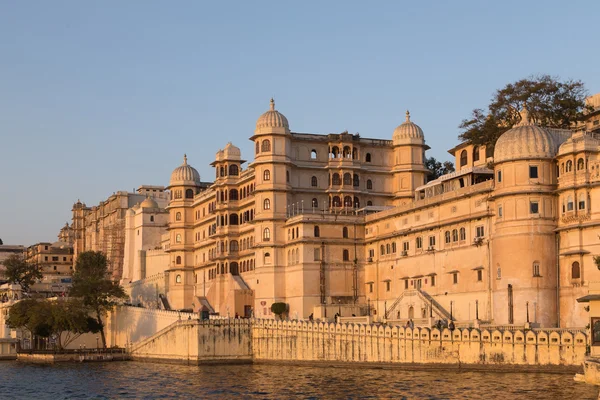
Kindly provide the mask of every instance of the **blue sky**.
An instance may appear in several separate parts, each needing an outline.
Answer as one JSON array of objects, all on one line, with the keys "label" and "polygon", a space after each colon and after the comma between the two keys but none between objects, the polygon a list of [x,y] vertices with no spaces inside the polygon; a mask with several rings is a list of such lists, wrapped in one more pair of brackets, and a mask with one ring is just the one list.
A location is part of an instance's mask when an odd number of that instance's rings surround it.
[{"label": "blue sky", "polygon": [[257,117],[268,108],[269,98],[274,95],[278,109],[288,117],[292,131],[322,133],[348,131],[368,137],[391,138],[394,128],[403,121],[405,109],[410,109],[413,121],[422,126],[433,157],[450,159],[446,151],[457,143],[458,125],[475,107],[485,107],[495,90],[517,79],[540,73],[583,80],[591,93],[600,92],[598,29],[599,1],[560,1],[350,2],[301,2],[101,1],[0,1],[0,236],[6,244],[30,244],[40,241],[54,241],[60,227],[71,218],[71,205],[79,199],[91,206],[118,190],[130,190],[142,184],[167,185],[171,171],[181,163],[183,152],[206,180],[214,176],[210,164],[217,150],[230,141],[241,147],[246,160],[252,157],[250,138]]}]

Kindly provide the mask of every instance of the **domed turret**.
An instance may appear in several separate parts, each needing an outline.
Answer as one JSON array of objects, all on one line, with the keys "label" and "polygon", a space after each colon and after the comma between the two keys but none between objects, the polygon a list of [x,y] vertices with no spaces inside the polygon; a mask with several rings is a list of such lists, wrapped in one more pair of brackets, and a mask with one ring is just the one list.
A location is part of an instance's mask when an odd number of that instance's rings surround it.
[{"label": "domed turret", "polygon": [[289,124],[287,118],[282,114],[275,109],[275,103],[273,98],[271,98],[270,103],[270,110],[262,114],[258,119],[256,123],[256,130],[268,128],[283,128],[289,131]]},{"label": "domed turret", "polygon": [[230,142],[228,142],[228,143],[223,151],[224,160],[239,160],[241,157],[241,152],[239,148],[235,146]]},{"label": "domed turret", "polygon": [[170,187],[175,186],[197,186],[200,182],[200,176],[197,170],[191,166],[187,164],[187,157],[188,156],[184,155],[184,160],[182,165],[178,167],[172,172],[169,185]]},{"label": "domed turret", "polygon": [[410,114],[408,110],[406,112],[406,120],[394,130],[393,137],[393,145],[414,144],[422,144],[424,141],[424,134],[421,128],[410,120]]},{"label": "domed turret", "polygon": [[158,206],[157,202],[153,199],[149,197],[147,197],[141,204],[140,206],[142,209],[147,208],[158,208]]},{"label": "domed turret", "polygon": [[521,112],[521,121],[514,127],[501,135],[496,143],[494,151],[494,163],[509,161],[527,159],[550,159],[554,157],[556,153],[557,147],[550,133],[544,129],[534,124],[530,121],[528,113],[525,106]]}]

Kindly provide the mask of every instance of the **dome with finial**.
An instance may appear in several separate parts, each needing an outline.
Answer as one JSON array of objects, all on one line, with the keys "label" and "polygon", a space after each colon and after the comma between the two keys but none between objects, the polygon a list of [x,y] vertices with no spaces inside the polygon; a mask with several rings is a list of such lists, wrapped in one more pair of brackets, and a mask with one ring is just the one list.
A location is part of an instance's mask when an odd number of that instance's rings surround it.
[{"label": "dome with finial", "polygon": [[140,205],[141,208],[157,208],[159,207],[156,201],[150,197],[148,196]]},{"label": "dome with finial", "polygon": [[224,150],[224,159],[227,160],[232,160],[239,159],[241,156],[241,152],[239,148],[231,143],[232,142],[228,142]]},{"label": "dome with finial", "polygon": [[410,113],[407,109],[406,113],[406,117],[405,121],[394,130],[393,137],[393,145],[411,144],[422,144],[424,141],[424,134],[421,128],[410,120]]},{"label": "dome with finial", "polygon": [[494,147],[494,163],[517,160],[526,159],[534,159],[553,158],[556,154],[557,146],[553,139],[552,135],[546,130],[536,125],[531,121],[525,104],[520,113],[521,121],[512,128],[501,135]]},{"label": "dome with finial", "polygon": [[175,186],[197,186],[200,182],[200,176],[197,170],[191,166],[187,162],[187,157],[184,153],[184,158],[183,163],[172,172],[169,185],[170,187]]},{"label": "dome with finial", "polygon": [[275,103],[273,98],[271,98],[270,103],[270,109],[261,115],[258,119],[256,123],[256,129],[258,130],[264,128],[283,128],[289,130],[289,126],[287,118],[282,114],[275,109]]}]

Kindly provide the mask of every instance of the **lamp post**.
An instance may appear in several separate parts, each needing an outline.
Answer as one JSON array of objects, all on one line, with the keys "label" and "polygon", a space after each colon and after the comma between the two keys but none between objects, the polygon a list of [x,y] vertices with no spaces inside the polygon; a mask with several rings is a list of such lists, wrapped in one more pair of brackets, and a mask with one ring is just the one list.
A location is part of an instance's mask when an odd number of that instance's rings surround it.
[{"label": "lamp post", "polygon": [[340,318],[341,316],[341,300],[342,299],[338,298],[338,314]]},{"label": "lamp post", "polygon": [[370,307],[370,298],[367,298],[368,312],[368,316],[372,315],[371,314]]},{"label": "lamp post", "polygon": [[384,301],[384,318],[388,319],[386,318],[388,317],[387,315],[387,301]]},{"label": "lamp post", "polygon": [[531,322],[529,320],[529,303],[527,300],[526,305],[526,319],[527,323]]},{"label": "lamp post", "polygon": [[479,320],[478,309],[478,300],[475,301],[476,309],[476,320]]},{"label": "lamp post", "polygon": [[97,347],[97,351],[99,348],[99,338],[97,335],[96,339]]},{"label": "lamp post", "polygon": [[453,321],[453,305],[454,301],[450,301],[450,320]]}]

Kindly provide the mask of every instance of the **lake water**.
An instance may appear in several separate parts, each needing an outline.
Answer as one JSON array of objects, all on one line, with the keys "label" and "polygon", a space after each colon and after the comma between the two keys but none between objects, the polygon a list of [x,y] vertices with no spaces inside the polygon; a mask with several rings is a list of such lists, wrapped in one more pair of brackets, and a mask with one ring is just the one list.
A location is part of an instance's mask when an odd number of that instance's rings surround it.
[{"label": "lake water", "polygon": [[386,399],[567,399],[597,399],[598,389],[592,386],[574,382],[572,374],[469,372],[447,371],[413,371],[356,367],[319,367],[276,365],[246,365],[192,366],[130,362],[42,365],[0,361],[0,399],[160,399],[164,398],[201,399]]}]

